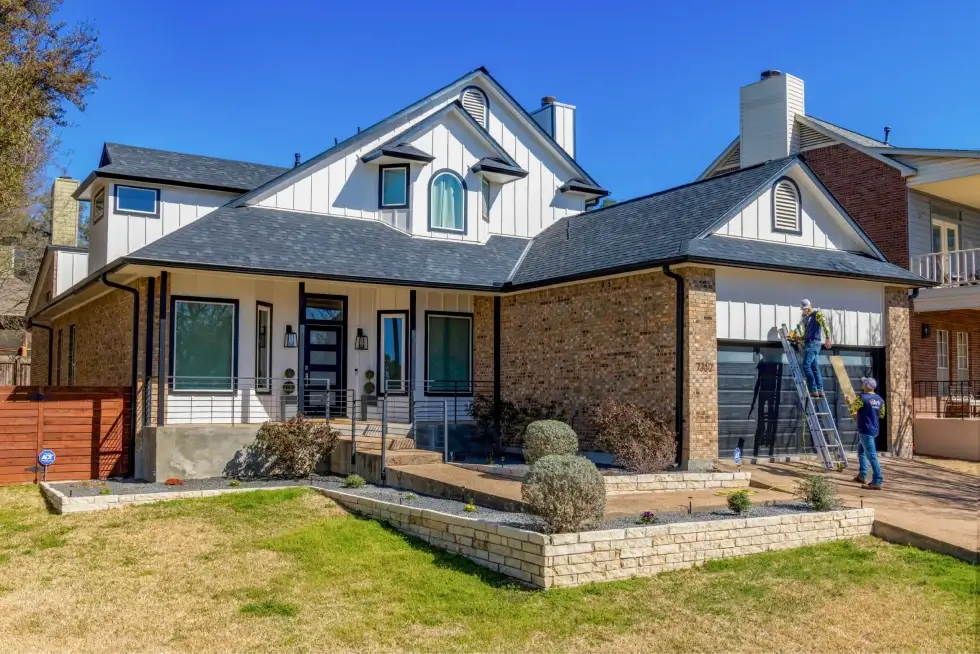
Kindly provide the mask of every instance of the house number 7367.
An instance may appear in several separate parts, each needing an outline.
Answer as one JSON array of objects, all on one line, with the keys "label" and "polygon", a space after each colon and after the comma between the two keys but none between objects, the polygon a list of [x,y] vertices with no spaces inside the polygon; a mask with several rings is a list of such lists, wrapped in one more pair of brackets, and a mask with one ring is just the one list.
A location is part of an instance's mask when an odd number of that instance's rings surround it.
[{"label": "house number 7367", "polygon": [[710,362],[696,362],[696,368],[698,372],[709,372],[709,373],[714,371],[714,364]]}]

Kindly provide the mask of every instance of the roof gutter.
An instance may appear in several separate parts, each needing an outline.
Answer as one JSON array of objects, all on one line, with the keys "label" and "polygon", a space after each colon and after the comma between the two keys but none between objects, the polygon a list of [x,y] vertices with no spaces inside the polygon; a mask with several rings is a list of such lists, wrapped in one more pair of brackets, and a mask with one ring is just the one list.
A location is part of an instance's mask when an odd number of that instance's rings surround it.
[{"label": "roof gutter", "polygon": [[128,462],[128,469],[131,476],[135,476],[135,457],[137,426],[137,414],[136,410],[137,402],[136,396],[138,380],[139,325],[140,296],[139,289],[108,280],[108,271],[101,275],[101,282],[109,287],[124,291],[133,295],[133,322],[131,352],[131,386],[130,409],[130,445],[127,458]]},{"label": "roof gutter", "polygon": [[669,265],[664,265],[662,269],[665,275],[675,280],[676,286],[675,311],[675,325],[676,329],[675,342],[675,419],[676,463],[681,464],[683,443],[684,411],[683,401],[684,397],[685,371],[684,363],[685,345],[685,282],[684,277],[671,270]]},{"label": "roof gutter", "polygon": [[47,377],[47,384],[49,387],[52,383],[52,368],[53,340],[53,328],[48,325],[44,325],[28,319],[28,329],[35,327],[46,330],[48,334],[48,347],[47,360],[48,364]]}]

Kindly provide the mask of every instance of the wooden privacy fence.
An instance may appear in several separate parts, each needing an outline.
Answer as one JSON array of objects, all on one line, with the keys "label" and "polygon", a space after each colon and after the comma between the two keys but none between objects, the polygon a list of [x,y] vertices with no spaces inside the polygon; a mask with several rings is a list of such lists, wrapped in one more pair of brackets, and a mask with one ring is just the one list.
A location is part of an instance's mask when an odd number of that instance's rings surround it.
[{"label": "wooden privacy fence", "polygon": [[5,386],[0,388],[0,484],[37,482],[41,480],[41,470],[36,459],[41,450],[50,449],[56,453],[56,463],[47,469],[47,480],[90,479],[128,475],[130,388]]}]

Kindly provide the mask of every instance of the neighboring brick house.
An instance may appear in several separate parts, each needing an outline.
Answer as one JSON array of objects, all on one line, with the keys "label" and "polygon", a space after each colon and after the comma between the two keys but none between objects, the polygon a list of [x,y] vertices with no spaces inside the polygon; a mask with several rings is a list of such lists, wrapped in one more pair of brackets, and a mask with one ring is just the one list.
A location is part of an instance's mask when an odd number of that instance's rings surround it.
[{"label": "neighboring brick house", "polygon": [[[801,157],[889,260],[929,279],[937,288],[924,288],[910,299],[911,370],[918,415],[980,415],[980,150],[902,148],[834,125],[804,113],[802,80],[766,71],[769,86],[791,88],[793,101],[786,104],[792,130],[789,134],[791,150]],[[734,140],[702,175],[702,179],[738,169],[741,164],[741,137]]]},{"label": "neighboring brick house", "polygon": [[[77,384],[131,384],[143,393],[150,419],[162,425],[261,421],[299,411],[316,416],[346,412],[348,399],[380,390],[391,422],[440,420],[443,400],[464,411],[477,393],[503,400],[569,403],[587,423],[586,411],[605,399],[627,400],[675,413],[684,467],[702,467],[748,443],[760,425],[766,434],[753,445],[771,453],[800,453],[802,417],[794,401],[754,406],[753,383],[791,385],[776,371],[771,380],[759,362],[773,356],[775,329],[798,318],[798,301],[808,296],[837,318],[835,339],[846,351],[850,375],[878,374],[897,417],[910,409],[902,377],[909,355],[907,293],[925,282],[905,269],[891,265],[801,159],[771,146],[766,158],[734,172],[594,210],[594,203],[606,193],[575,160],[575,108],[545,97],[541,108],[528,114],[484,69],[479,69],[290,170],[107,143],[99,166],[74,195],[92,203],[93,216],[86,276],[45,303],[35,298],[30,315],[39,329],[76,334],[67,364]],[[907,423],[889,419],[882,446],[907,455]],[[834,403],[846,443],[855,446],[854,424]]]}]

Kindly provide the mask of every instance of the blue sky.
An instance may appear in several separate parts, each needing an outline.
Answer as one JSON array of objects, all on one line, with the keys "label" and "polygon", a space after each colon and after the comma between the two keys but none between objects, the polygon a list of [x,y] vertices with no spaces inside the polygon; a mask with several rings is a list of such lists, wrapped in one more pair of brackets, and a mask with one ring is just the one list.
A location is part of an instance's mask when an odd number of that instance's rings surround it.
[{"label": "blue sky", "polygon": [[536,108],[544,94],[578,106],[578,161],[617,198],[624,199],[692,181],[738,132],[738,87],[754,81],[765,68],[778,68],[805,80],[807,113],[880,138],[885,125],[892,126],[892,142],[900,146],[980,149],[980,64],[976,36],[980,31],[980,2],[938,2],[927,10],[921,2],[878,1],[805,3],[780,2],[508,3],[394,3],[376,2],[140,0],[67,0],[60,14],[67,20],[89,19],[99,28],[104,53],[97,66],[108,78],[90,98],[85,113],[71,112],[72,126],[62,131],[60,165],[79,179],[95,168],[104,140],[288,166],[297,150],[305,159],[428,94],[466,72],[483,64],[525,107]]}]

